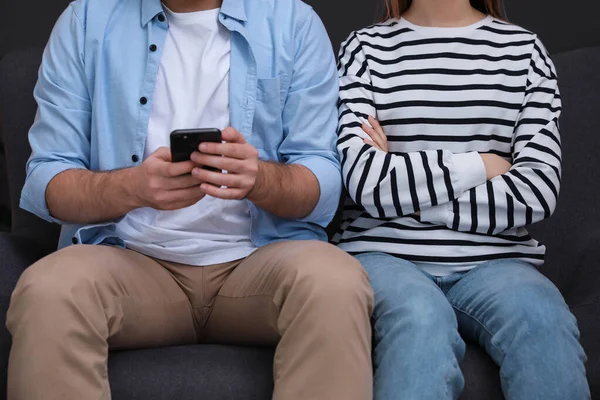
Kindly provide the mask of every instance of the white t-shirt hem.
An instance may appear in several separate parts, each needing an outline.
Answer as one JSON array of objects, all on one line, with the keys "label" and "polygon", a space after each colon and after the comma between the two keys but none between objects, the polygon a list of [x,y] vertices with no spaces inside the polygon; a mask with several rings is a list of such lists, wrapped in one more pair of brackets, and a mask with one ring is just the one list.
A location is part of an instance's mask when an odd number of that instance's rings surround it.
[{"label": "white t-shirt hem", "polygon": [[205,252],[197,254],[177,254],[162,247],[158,246],[137,246],[131,243],[127,243],[127,248],[153,258],[179,264],[194,266],[208,266],[230,262],[246,258],[258,249],[254,246],[241,246],[224,251],[210,252]]}]

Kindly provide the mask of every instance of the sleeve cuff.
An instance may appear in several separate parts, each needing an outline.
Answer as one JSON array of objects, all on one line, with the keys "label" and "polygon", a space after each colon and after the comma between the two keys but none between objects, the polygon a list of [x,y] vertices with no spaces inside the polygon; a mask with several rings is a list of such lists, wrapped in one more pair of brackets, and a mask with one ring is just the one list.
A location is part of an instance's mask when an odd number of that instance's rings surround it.
[{"label": "sleeve cuff", "polygon": [[315,176],[319,182],[320,190],[320,197],[317,204],[311,213],[306,217],[298,221],[304,222],[313,223],[325,228],[327,227],[334,217],[338,208],[341,194],[342,182],[339,167],[332,162],[326,159],[318,157],[312,157],[296,160],[293,164],[301,165],[309,169]]},{"label": "sleeve cuff", "polygon": [[54,223],[63,224],[64,222],[52,217],[47,206],[46,197],[46,191],[49,183],[55,176],[67,170],[74,169],[82,169],[82,167],[74,164],[62,162],[52,162],[38,165],[36,168],[32,170],[27,178],[22,191],[20,203],[20,207],[25,210],[32,213],[45,220]]},{"label": "sleeve cuff", "polygon": [[447,203],[431,207],[420,211],[420,220],[424,222],[432,223],[436,224],[447,225],[448,218],[451,212],[452,202]]},{"label": "sleeve cuff", "polygon": [[469,153],[455,154],[452,155],[452,161],[454,169],[454,187],[458,189],[456,195],[458,196],[466,191],[483,184],[487,181],[487,175],[484,163],[478,152],[470,152]]}]

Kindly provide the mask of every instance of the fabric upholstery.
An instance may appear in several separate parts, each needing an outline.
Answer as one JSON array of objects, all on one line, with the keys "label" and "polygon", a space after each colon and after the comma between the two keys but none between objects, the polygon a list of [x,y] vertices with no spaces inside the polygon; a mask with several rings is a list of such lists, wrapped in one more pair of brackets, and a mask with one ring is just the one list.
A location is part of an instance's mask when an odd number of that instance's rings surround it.
[{"label": "fabric upholstery", "polygon": [[545,266],[541,270],[558,285],[570,304],[581,300],[582,293],[578,293],[578,287],[593,276],[597,277],[596,283],[600,285],[599,266],[594,266],[595,274],[588,274],[592,270],[579,271],[573,263],[578,257],[592,230],[597,229],[600,221],[600,207],[595,200],[600,196],[600,157],[600,142],[598,138],[600,131],[600,73],[600,46],[559,54],[552,57],[558,71],[559,83],[563,105],[563,112],[560,122],[563,152],[563,166],[562,187],[556,214],[551,218],[530,228],[534,236],[548,246]]},{"label": "fabric upholstery", "polygon": [[109,363],[109,371],[113,400],[195,400],[199,399],[232,400],[266,400],[272,396],[272,362],[274,353],[272,349],[209,345],[199,345],[134,351],[118,352],[111,355]]},{"label": "fabric upholstery", "polygon": [[31,151],[27,138],[27,134],[35,116],[36,106],[33,96],[33,89],[37,79],[37,71],[43,54],[41,49],[34,48],[19,51],[4,57],[0,63],[0,120],[2,124],[0,132],[3,136],[3,141],[5,149],[5,157],[8,174],[10,201],[12,220],[12,233],[24,235],[37,240],[48,252],[56,248],[59,227],[45,222],[18,207],[20,195],[25,179],[25,165]]},{"label": "fabric upholstery", "polygon": [[[195,400],[199,398],[225,400],[266,400],[270,398],[272,389],[272,360],[274,353],[271,349],[208,345],[200,345],[112,353],[109,364],[109,374],[114,400],[159,400],[186,399]],[[494,400],[502,398],[498,379],[488,379],[497,376],[499,370],[480,347],[469,345],[463,367],[466,374],[466,387],[462,399],[479,399]]]},{"label": "fabric upholstery", "polygon": [[[600,46],[553,56],[558,71],[564,106],[562,122],[564,169],[562,194],[556,216],[531,228],[532,233],[549,247],[547,263],[541,270],[559,286],[578,319],[583,343],[589,358],[587,368],[593,396],[600,396],[600,238],[600,207],[596,203],[600,190],[597,184],[600,180],[600,142],[596,139],[600,131],[600,74]],[[246,348],[242,347],[199,345],[112,353],[108,364],[114,399],[134,400],[199,399],[234,400],[269,399],[272,387],[272,365],[273,349]],[[5,57],[0,64],[0,118],[6,148],[12,210],[14,226],[12,235],[0,234],[0,311],[2,318],[0,329],[0,397],[5,396],[6,370],[10,338],[3,325],[12,289],[23,270],[34,261],[55,248],[58,229],[19,209],[18,199],[25,175],[24,167],[30,151],[26,136],[36,110],[32,92],[41,55],[41,49],[18,51]],[[470,343],[462,367],[465,373],[466,386],[462,399],[501,399],[498,369],[485,352]]]},{"label": "fabric upholstery", "polygon": [[600,206],[598,202],[600,195],[600,141],[598,137],[600,130],[600,48],[596,46],[555,55],[553,59],[557,68],[563,105],[563,114],[560,121],[562,136],[563,158],[563,174],[561,195],[556,214],[550,219],[531,228],[532,234],[548,246],[547,263],[542,270],[561,290],[578,320],[581,333],[581,342],[588,356],[587,371],[593,398],[600,395],[600,308]]}]

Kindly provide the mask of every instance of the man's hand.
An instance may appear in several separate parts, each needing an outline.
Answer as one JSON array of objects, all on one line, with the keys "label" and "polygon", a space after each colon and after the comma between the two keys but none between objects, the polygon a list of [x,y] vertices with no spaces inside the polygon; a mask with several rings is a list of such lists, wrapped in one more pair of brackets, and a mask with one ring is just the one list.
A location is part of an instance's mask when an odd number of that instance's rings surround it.
[{"label": "man's hand", "polygon": [[172,163],[170,149],[163,147],[152,154],[139,166],[113,171],[97,172],[81,169],[73,169],[64,171],[51,180],[46,191],[46,202],[52,216],[65,222],[83,224],[91,224],[115,220],[138,208],[149,207],[161,210],[176,210],[190,206],[201,200],[206,195],[199,186],[203,183],[189,174],[195,166],[194,162]]},{"label": "man's hand", "polygon": [[486,169],[486,179],[490,180],[496,177],[507,173],[512,167],[510,163],[498,155],[486,153],[484,154],[480,154]]},{"label": "man's hand", "polygon": [[[259,179],[260,163],[257,149],[247,143],[243,135],[233,128],[228,128],[222,131],[222,138],[227,143],[202,143],[199,148],[199,152],[193,152],[191,160],[198,165],[191,171],[195,179],[204,182],[200,187],[206,194],[216,198],[234,200],[240,200],[246,198],[252,199],[252,193]],[[215,172],[200,168],[202,166],[207,166],[227,171],[227,173]]]},{"label": "man's hand", "polygon": [[[246,198],[251,201],[258,207],[282,218],[297,219],[306,217],[315,207],[320,197],[320,188],[318,180],[309,169],[301,165],[292,164],[288,165],[275,162],[261,161],[258,157],[258,152],[252,145],[248,144],[243,136],[233,128],[227,128],[222,132],[223,140],[227,143],[201,143],[199,151],[192,154],[191,160],[197,164],[192,173],[195,178],[203,182],[201,188],[206,194],[217,198],[229,200],[240,200]],[[227,173],[215,172],[203,169],[203,165],[227,171]]]},{"label": "man's hand", "polygon": [[201,200],[206,194],[200,187],[202,181],[191,175],[192,170],[197,166],[191,161],[172,163],[170,149],[162,147],[153,153],[140,165],[135,167],[134,178],[135,195],[138,207],[149,207],[160,210],[175,210],[191,206]]}]

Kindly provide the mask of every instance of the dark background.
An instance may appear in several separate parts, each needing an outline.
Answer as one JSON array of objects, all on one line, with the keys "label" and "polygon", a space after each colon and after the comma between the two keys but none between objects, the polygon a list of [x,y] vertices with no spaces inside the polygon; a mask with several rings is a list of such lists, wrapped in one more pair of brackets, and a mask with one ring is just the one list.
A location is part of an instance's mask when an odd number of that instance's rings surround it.
[{"label": "dark background", "polygon": [[[568,1],[550,0],[506,0],[506,7],[509,19],[513,22],[523,26],[537,33],[551,53],[556,53],[594,45],[600,45],[600,25],[599,21],[600,5],[597,0],[572,0]],[[0,59],[9,52],[23,47],[36,46],[40,47],[44,45],[56,19],[69,3],[69,0],[0,0]],[[381,14],[383,0],[308,0],[322,18],[328,30],[336,52],[340,44],[348,35],[353,30],[372,24]],[[9,223],[8,198],[0,134],[0,230],[6,229]]]},{"label": "dark background", "polygon": [[[539,34],[552,53],[588,46],[600,43],[600,25],[599,20],[600,6],[598,0],[506,0],[506,7],[509,19]],[[0,58],[11,50],[26,46],[44,46],[54,22],[70,2],[66,0],[0,0],[0,14],[1,18],[0,31]],[[307,0],[321,16],[327,26],[336,50],[340,43],[353,30],[372,24],[380,14],[382,0]]]}]

